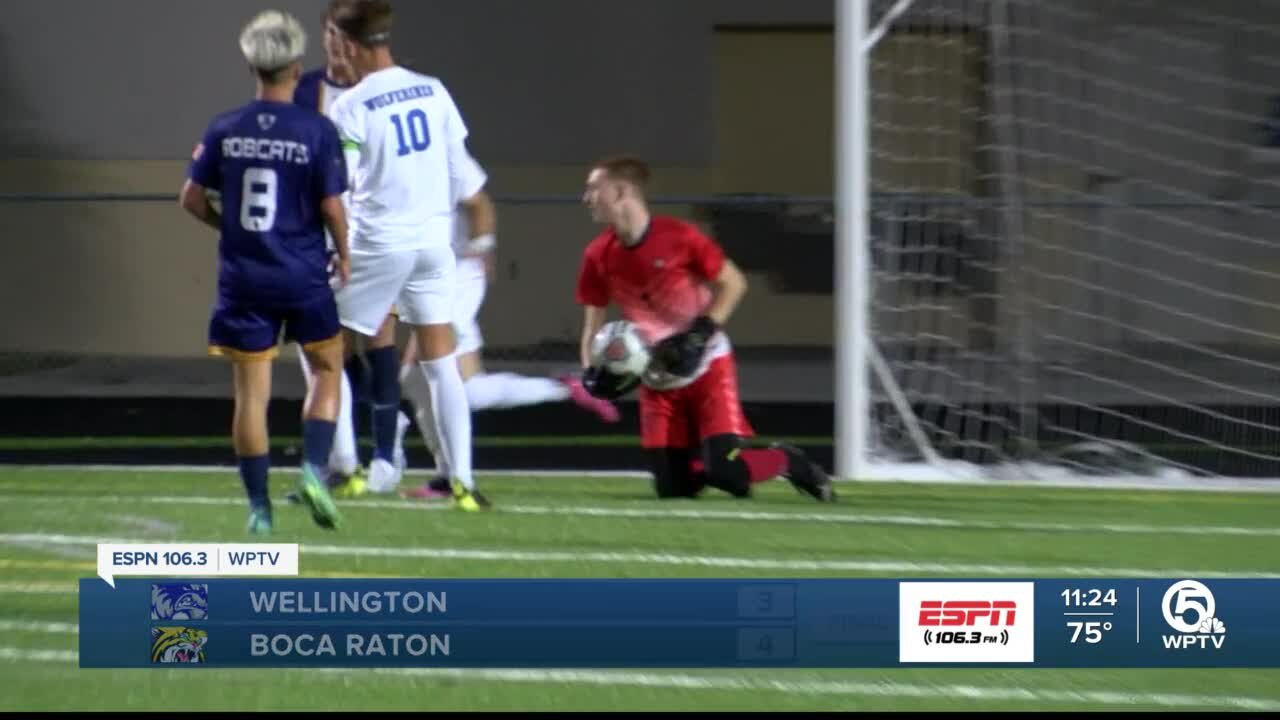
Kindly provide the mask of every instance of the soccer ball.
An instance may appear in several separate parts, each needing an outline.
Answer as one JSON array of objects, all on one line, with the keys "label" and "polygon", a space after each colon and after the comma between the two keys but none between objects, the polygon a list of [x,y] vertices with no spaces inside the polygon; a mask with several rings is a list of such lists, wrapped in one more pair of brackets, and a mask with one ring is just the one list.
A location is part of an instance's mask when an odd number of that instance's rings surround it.
[{"label": "soccer ball", "polygon": [[650,361],[649,349],[633,323],[629,321],[614,321],[606,324],[596,333],[592,340],[591,355],[592,364],[598,367],[604,367],[615,374],[627,376],[638,376],[644,373]]}]

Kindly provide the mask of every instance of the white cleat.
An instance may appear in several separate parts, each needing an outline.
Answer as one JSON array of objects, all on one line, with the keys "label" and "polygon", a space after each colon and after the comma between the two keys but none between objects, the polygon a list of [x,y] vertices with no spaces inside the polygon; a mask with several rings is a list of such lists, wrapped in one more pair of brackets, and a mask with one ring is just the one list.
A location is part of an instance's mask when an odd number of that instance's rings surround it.
[{"label": "white cleat", "polygon": [[376,457],[369,466],[367,485],[370,492],[381,494],[394,493],[401,481],[402,474],[392,463]]}]

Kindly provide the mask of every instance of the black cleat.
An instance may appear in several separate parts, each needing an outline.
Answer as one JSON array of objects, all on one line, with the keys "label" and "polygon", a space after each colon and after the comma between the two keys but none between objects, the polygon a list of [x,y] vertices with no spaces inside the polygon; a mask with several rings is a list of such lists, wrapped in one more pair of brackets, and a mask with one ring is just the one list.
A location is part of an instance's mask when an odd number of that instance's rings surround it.
[{"label": "black cleat", "polygon": [[810,459],[799,449],[789,445],[780,443],[771,446],[782,451],[788,456],[788,466],[783,474],[797,490],[811,496],[820,502],[836,502],[836,493],[832,479],[820,465]]},{"label": "black cleat", "polygon": [[482,509],[488,509],[492,507],[491,502],[476,489],[471,490],[471,496]]},{"label": "black cleat", "polygon": [[449,477],[441,475],[436,477],[429,481],[428,488],[434,491],[448,495],[451,494],[451,485]]}]

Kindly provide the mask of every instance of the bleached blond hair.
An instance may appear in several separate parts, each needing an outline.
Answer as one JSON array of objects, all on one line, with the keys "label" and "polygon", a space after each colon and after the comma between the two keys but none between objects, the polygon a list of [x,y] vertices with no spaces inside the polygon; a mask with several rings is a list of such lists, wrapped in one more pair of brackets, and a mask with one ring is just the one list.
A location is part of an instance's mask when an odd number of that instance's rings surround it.
[{"label": "bleached blond hair", "polygon": [[264,71],[273,71],[281,69],[302,58],[306,49],[306,32],[296,18],[286,13],[269,9],[257,15],[244,28],[240,36],[240,46],[245,58],[251,67]]}]

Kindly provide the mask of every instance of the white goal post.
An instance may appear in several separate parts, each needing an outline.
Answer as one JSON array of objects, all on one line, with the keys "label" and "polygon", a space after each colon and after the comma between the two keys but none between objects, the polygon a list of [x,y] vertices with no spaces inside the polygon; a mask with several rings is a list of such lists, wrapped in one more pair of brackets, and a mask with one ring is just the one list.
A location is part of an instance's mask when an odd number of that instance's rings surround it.
[{"label": "white goal post", "polygon": [[1280,479],[1280,0],[1220,4],[1186,0],[836,0],[836,110],[835,473],[843,479],[1142,477],[1190,482],[1214,476]]}]

